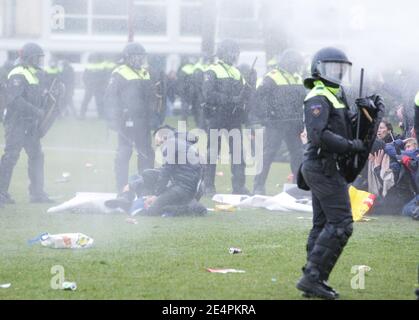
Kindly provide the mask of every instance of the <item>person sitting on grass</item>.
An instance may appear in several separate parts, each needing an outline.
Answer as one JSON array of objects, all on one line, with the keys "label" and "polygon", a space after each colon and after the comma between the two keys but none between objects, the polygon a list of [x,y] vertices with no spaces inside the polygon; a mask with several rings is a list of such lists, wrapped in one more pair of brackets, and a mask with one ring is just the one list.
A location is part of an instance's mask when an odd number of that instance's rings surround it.
[{"label": "person sitting on grass", "polygon": [[405,204],[415,195],[415,188],[412,183],[412,179],[407,170],[399,161],[404,154],[408,153],[411,147],[411,142],[410,138],[405,140],[397,139],[390,143],[385,144],[384,149],[370,155],[370,160],[369,167],[373,170],[369,170],[368,191],[378,196],[375,204],[371,211],[372,214],[382,214],[399,215]]},{"label": "person sitting on grass", "polygon": [[392,155],[398,162],[400,167],[406,171],[410,179],[411,185],[415,195],[408,203],[403,206],[402,211],[402,215],[411,217],[415,220],[419,220],[419,198],[418,194],[419,188],[419,176],[418,172],[419,162],[419,151],[417,142],[415,138],[409,138],[403,141],[395,141],[401,148],[405,149],[398,154],[397,155],[395,148],[391,146],[386,146],[386,147]]},{"label": "person sitting on grass", "polygon": [[134,214],[138,212],[142,215],[149,216],[170,216],[193,215],[201,216],[207,214],[207,208],[198,202],[202,195],[203,168],[201,164],[197,150],[194,145],[199,140],[186,133],[183,134],[178,132],[172,127],[166,126],[157,130],[154,135],[156,146],[162,146],[163,157],[165,162],[161,168],[145,170],[141,175],[136,175],[131,177],[129,183],[124,189],[124,191],[118,198],[107,201],[105,205],[111,208],[121,208],[125,211]]}]

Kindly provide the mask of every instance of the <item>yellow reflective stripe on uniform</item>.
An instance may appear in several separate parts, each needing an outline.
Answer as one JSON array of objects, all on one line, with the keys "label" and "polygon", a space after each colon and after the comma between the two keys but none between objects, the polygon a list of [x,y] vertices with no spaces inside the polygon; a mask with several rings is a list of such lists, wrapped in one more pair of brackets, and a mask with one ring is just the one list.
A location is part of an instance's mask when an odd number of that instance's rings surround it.
[{"label": "yellow reflective stripe on uniform", "polygon": [[143,68],[139,70],[135,71],[133,69],[126,65],[121,65],[112,72],[113,73],[117,73],[120,75],[125,79],[129,81],[132,80],[150,80],[150,76],[149,72],[145,69]]},{"label": "yellow reflective stripe on uniform", "polygon": [[87,64],[86,67],[87,70],[95,71],[98,70],[103,70],[104,68],[104,64],[102,63],[89,63],[91,64]]},{"label": "yellow reflective stripe on uniform", "polygon": [[187,64],[185,65],[181,68],[182,72],[183,72],[188,75],[192,75],[194,73],[195,69],[194,65],[191,64]]},{"label": "yellow reflective stripe on uniform", "polygon": [[193,67],[194,67],[194,71],[199,70],[204,72],[207,71],[208,67],[209,66],[200,62],[196,63]]},{"label": "yellow reflective stripe on uniform", "polygon": [[275,69],[266,74],[266,77],[268,77],[272,79],[278,86],[283,85],[291,85],[300,84],[302,83],[301,79],[283,70]]},{"label": "yellow reflective stripe on uniform", "polygon": [[11,70],[11,71],[8,75],[8,79],[15,75],[20,75],[24,76],[27,81],[30,85],[35,85],[39,84],[39,80],[36,75],[36,69],[32,68],[27,68],[22,66],[18,66]]},{"label": "yellow reflective stripe on uniform", "polygon": [[103,61],[102,67],[105,69],[112,70],[116,68],[117,66],[117,64],[111,61],[105,61],[104,63]]},{"label": "yellow reflective stripe on uniform", "polygon": [[415,97],[415,104],[418,108],[419,106],[419,92],[418,92]]},{"label": "yellow reflective stripe on uniform", "polygon": [[259,78],[261,77],[257,78],[256,85],[256,89],[260,87],[263,83],[263,78]]},{"label": "yellow reflective stripe on uniform", "polygon": [[236,68],[234,66],[230,66],[226,64],[225,64],[220,61],[219,63],[210,65],[207,70],[209,71],[213,71],[218,79],[226,79],[231,78],[235,80],[240,81],[240,80],[244,83],[245,83],[244,79],[241,75],[240,71]]},{"label": "yellow reflective stripe on uniform", "polygon": [[45,69],[44,69],[46,73],[51,74],[58,74],[60,72],[59,68],[46,67]]},{"label": "yellow reflective stripe on uniform", "polygon": [[347,107],[343,103],[339,101],[335,95],[320,81],[314,81],[314,87],[309,93],[306,97],[304,101],[306,101],[316,96],[323,96],[327,98],[332,104],[334,108],[339,109]]}]

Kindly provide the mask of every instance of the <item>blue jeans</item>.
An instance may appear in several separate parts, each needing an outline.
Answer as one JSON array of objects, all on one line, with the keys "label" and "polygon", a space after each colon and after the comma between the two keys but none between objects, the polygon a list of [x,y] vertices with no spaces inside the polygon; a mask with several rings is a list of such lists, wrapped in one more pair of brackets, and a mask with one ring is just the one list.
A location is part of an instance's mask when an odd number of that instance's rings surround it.
[{"label": "blue jeans", "polygon": [[418,196],[416,196],[404,206],[402,210],[402,215],[404,216],[408,216],[412,217],[419,209],[419,207],[418,203],[419,199]]}]

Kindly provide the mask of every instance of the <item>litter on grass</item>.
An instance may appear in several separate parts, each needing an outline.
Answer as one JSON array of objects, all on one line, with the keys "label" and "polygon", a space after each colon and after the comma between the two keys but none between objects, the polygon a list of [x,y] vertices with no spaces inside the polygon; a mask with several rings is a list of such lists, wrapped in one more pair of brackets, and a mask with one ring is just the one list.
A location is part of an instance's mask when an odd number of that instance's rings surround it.
[{"label": "litter on grass", "polygon": [[245,273],[245,271],[244,270],[232,269],[217,269],[207,268],[207,271],[211,273],[220,273],[224,274],[229,273]]},{"label": "litter on grass", "polygon": [[11,287],[11,283],[7,283],[5,284],[0,284],[0,288],[5,289],[10,288]]},{"label": "litter on grass", "polygon": [[65,183],[70,181],[71,174],[68,172],[63,172],[61,176],[61,178],[57,179],[56,182],[59,183]]},{"label": "litter on grass", "polygon": [[52,235],[48,233],[44,233],[34,239],[28,241],[29,244],[41,243],[42,246],[57,249],[77,249],[88,248],[92,246],[94,241],[93,239],[81,233],[72,233],[60,234]]}]

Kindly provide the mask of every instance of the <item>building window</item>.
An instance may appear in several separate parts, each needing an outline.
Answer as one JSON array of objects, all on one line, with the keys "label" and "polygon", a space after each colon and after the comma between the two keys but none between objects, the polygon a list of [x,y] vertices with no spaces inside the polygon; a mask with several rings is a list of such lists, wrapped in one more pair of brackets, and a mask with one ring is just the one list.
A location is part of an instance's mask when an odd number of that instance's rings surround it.
[{"label": "building window", "polygon": [[128,29],[127,25],[128,17],[128,9],[126,0],[105,0],[107,1],[99,0],[92,0],[92,34],[124,35],[127,34]]},{"label": "building window", "polygon": [[64,29],[56,28],[52,30],[53,33],[66,34],[104,35],[123,35],[127,34],[128,12],[128,0],[52,0],[52,6],[63,6],[65,12]]},{"label": "building window", "polygon": [[[232,38],[244,40],[253,40],[261,38],[258,17],[258,2],[254,0],[234,0],[224,1],[220,0],[217,2],[218,20],[218,35],[224,38]],[[242,28],[245,24],[246,28]]]},{"label": "building window", "polygon": [[133,3],[134,30],[139,36],[148,35],[166,35],[167,31],[167,0],[138,0]]},{"label": "building window", "polygon": [[202,0],[181,0],[180,17],[180,34],[183,36],[200,36],[202,32],[202,25],[203,5]]},{"label": "building window", "polygon": [[228,1],[219,1],[219,13],[221,18],[228,19],[239,19],[243,20],[248,19],[255,19],[256,17],[255,12],[256,14],[256,0],[230,0]]},{"label": "building window", "polygon": [[52,3],[53,6],[61,6],[64,10],[64,23],[63,28],[52,28],[52,33],[65,34],[88,34],[88,0],[53,0]]}]

